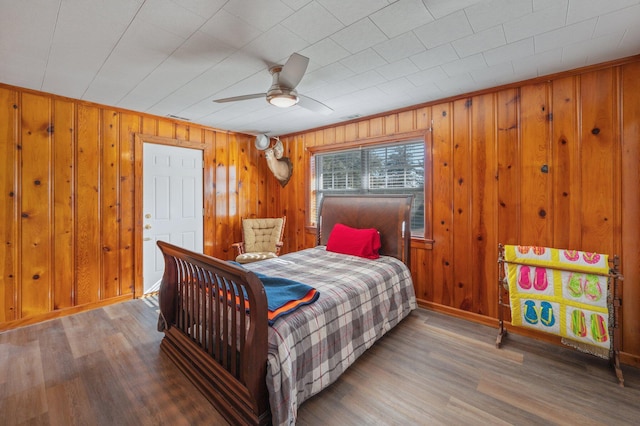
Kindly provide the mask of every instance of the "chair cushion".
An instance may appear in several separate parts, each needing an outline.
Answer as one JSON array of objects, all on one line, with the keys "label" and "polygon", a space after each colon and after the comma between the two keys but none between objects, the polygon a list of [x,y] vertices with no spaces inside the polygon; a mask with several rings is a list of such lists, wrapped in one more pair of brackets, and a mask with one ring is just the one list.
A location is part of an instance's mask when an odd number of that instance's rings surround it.
[{"label": "chair cushion", "polygon": [[242,219],[244,247],[245,253],[256,252],[276,252],[276,245],[280,238],[282,230],[283,222],[283,218],[259,218],[255,219]]},{"label": "chair cushion", "polygon": [[244,264],[276,257],[278,256],[273,252],[253,252],[251,253],[245,253],[237,256],[235,260],[240,264]]}]

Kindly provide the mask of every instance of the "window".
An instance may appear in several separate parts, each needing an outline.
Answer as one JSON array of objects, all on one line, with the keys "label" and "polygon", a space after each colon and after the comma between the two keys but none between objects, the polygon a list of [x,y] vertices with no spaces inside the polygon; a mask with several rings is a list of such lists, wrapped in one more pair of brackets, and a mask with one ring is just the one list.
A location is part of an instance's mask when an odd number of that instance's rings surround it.
[{"label": "window", "polygon": [[311,205],[311,215],[314,227],[317,216],[317,207],[325,194],[414,194],[411,216],[411,229],[413,237],[425,237],[424,195],[425,177],[425,144],[423,140],[413,140],[406,142],[315,154],[311,159],[312,188]]}]

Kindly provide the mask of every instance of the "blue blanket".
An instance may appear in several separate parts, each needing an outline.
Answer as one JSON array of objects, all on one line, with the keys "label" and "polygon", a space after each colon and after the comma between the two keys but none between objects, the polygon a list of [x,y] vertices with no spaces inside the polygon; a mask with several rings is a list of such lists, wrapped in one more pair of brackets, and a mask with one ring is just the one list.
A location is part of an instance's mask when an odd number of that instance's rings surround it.
[{"label": "blue blanket", "polygon": [[[306,284],[285,278],[269,276],[261,273],[254,272],[264,285],[268,306],[268,317],[269,325],[273,325],[277,319],[294,311],[300,307],[315,302],[319,296],[319,292],[314,288]],[[235,265],[244,268],[242,265],[234,261],[229,262]]]}]

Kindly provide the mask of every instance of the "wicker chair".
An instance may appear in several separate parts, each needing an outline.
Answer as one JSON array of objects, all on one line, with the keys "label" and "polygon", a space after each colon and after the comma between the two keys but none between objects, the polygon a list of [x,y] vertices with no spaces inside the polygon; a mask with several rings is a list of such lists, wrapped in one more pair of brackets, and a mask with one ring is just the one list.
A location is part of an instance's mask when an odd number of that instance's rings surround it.
[{"label": "wicker chair", "polygon": [[237,256],[235,260],[242,264],[277,257],[280,253],[281,248],[283,244],[282,240],[284,235],[286,216],[279,218],[266,218],[242,219],[242,242],[231,244],[236,250]]}]

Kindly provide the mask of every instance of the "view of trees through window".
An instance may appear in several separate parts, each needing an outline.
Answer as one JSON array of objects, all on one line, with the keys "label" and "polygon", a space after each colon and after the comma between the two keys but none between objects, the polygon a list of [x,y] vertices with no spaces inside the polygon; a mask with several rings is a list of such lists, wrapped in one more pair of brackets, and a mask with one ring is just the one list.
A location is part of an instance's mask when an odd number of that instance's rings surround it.
[{"label": "view of trees through window", "polygon": [[315,184],[311,207],[313,216],[324,194],[413,194],[414,198],[411,215],[411,227],[412,235],[416,237],[424,237],[424,205],[425,159],[424,142],[420,140],[391,145],[377,146],[323,154],[317,154],[312,165],[312,171],[315,175],[313,180]]}]

